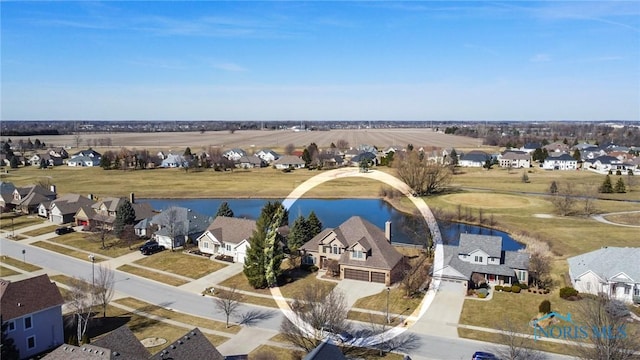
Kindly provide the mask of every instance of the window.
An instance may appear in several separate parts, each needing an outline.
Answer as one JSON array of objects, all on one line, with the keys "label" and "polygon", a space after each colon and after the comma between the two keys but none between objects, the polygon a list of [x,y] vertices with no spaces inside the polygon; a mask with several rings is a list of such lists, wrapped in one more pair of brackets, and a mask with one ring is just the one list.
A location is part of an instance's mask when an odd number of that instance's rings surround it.
[{"label": "window", "polygon": [[525,272],[523,271],[518,271],[518,278],[519,282],[524,282],[525,280]]},{"label": "window", "polygon": [[631,290],[631,286],[627,285],[625,285],[624,289],[624,293],[625,295],[629,295]]},{"label": "window", "polygon": [[15,330],[15,322],[13,321],[9,321],[8,324],[8,331],[10,332]]},{"label": "window", "polygon": [[31,336],[26,339],[27,345],[27,349],[31,349],[35,348],[36,345],[35,336]]},{"label": "window", "polygon": [[32,328],[32,320],[31,316],[29,316],[24,318],[24,329],[26,330]]},{"label": "window", "polygon": [[208,244],[209,246],[208,242],[203,242],[202,245],[203,243],[203,248],[208,248],[209,247]]},{"label": "window", "polygon": [[475,256],[475,262],[479,262],[482,263],[483,261],[483,257],[481,256]]},{"label": "window", "polygon": [[334,243],[333,248],[333,254],[338,254],[338,248]]},{"label": "window", "polygon": [[634,296],[640,296],[640,288],[636,288],[635,290],[634,288]]},{"label": "window", "polygon": [[352,255],[353,258],[362,259],[363,257],[363,252],[359,250],[357,250],[353,252]]},{"label": "window", "polygon": [[226,250],[229,251],[231,251],[231,245],[229,244],[226,245]]}]

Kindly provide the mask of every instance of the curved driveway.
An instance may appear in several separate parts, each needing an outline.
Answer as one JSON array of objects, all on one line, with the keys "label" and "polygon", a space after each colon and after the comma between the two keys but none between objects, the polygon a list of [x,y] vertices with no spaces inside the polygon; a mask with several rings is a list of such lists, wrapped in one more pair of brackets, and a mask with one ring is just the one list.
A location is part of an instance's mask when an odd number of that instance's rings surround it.
[{"label": "curved driveway", "polygon": [[627,211],[623,212],[619,212],[602,214],[594,215],[591,217],[595,220],[606,224],[618,226],[627,227],[640,228],[640,225],[634,225],[622,224],[609,221],[604,218],[605,216],[622,214],[639,213],[640,213],[640,211]]}]

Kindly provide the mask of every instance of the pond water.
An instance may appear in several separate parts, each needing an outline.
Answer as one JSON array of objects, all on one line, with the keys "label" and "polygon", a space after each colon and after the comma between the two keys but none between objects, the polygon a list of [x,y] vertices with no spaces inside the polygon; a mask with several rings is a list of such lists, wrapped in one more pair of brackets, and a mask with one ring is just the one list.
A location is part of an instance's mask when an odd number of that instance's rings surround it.
[{"label": "pond water", "polygon": [[[381,199],[298,199],[289,210],[289,221],[290,225],[300,215],[307,216],[313,210],[322,223],[324,227],[336,227],[352,216],[360,216],[383,230],[386,221],[390,220],[392,224],[392,241],[403,243],[418,243],[421,235],[427,230],[424,220],[415,221],[409,216],[398,211]],[[148,202],[155,210],[162,210],[172,206],[178,206],[188,208],[205,215],[214,216],[221,203],[226,201],[236,217],[257,219],[263,206],[270,199],[141,199],[140,202]],[[525,247],[513,239],[507,233],[478,226],[438,221],[445,244],[456,244],[461,233],[467,233],[499,236],[503,238],[503,250],[517,250]]]}]

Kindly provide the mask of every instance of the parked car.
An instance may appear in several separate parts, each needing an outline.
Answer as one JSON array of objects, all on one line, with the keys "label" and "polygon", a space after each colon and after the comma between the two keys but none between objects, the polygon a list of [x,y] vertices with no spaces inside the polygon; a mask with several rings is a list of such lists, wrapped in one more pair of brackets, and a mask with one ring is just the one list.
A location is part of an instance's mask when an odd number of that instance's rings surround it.
[{"label": "parked car", "polygon": [[140,250],[143,255],[149,255],[165,250],[164,246],[159,245],[156,241],[153,243],[147,244],[142,246]]},{"label": "parked car", "polygon": [[497,356],[492,353],[480,351],[476,352],[475,352],[472,357],[472,360],[499,360]]},{"label": "parked car", "polygon": [[143,249],[144,248],[156,244],[154,245],[158,245],[158,242],[155,240],[148,240],[141,246],[140,246],[139,250],[142,251]]},{"label": "parked car", "polygon": [[55,232],[57,235],[61,235],[73,232],[76,231],[71,227],[60,227],[56,229]]}]

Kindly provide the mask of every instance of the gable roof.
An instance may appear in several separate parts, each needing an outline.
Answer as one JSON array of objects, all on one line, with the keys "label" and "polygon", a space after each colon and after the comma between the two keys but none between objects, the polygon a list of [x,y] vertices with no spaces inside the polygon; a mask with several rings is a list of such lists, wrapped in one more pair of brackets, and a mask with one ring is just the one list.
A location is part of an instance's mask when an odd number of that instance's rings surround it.
[{"label": "gable roof", "polygon": [[124,325],[97,339],[92,341],[93,345],[112,350],[114,358],[125,360],[132,360],[145,359],[149,357],[150,353],[140,341],[135,336],[128,326]]},{"label": "gable roof", "polygon": [[574,278],[583,274],[588,271],[592,271],[604,279],[609,279],[614,277],[622,272],[631,278],[637,283],[640,283],[640,262],[637,260],[640,259],[640,247],[607,247],[597,250],[573,257],[567,259],[569,266],[570,273]]},{"label": "gable roof", "polygon": [[474,150],[463,155],[460,159],[462,161],[481,162],[483,163],[490,158],[489,154],[486,153],[482,151]]},{"label": "gable roof", "polygon": [[501,257],[502,247],[502,238],[498,236],[472,234],[462,233],[459,240],[458,251],[459,254],[469,254],[478,249],[483,251],[492,257]]},{"label": "gable roof", "polygon": [[56,306],[61,306],[64,302],[59,290],[55,283],[52,283],[47,274],[41,275],[15,282],[0,279],[0,300],[1,304],[0,311],[3,321],[5,321],[20,317]]},{"label": "gable roof", "polygon": [[566,153],[562,153],[561,155],[555,156],[550,155],[543,161],[562,161],[577,162],[577,160],[570,155]]},{"label": "gable roof", "polygon": [[[76,346],[67,344],[63,344],[42,358],[44,360],[110,360],[112,357],[112,351],[106,348],[105,348],[91,344],[84,344],[81,346]],[[114,355],[114,358],[120,359]]]},{"label": "gable roof", "polygon": [[254,220],[231,217],[217,216],[207,229],[209,231],[219,240],[228,243],[238,244],[243,240],[248,239],[252,236],[253,232],[256,228],[256,221]]},{"label": "gable roof", "polygon": [[531,160],[531,155],[525,152],[517,151],[507,151],[502,154],[502,159],[513,160]]},{"label": "gable roof", "polygon": [[187,360],[192,359],[224,360],[224,357],[206,337],[202,333],[197,327],[187,333],[179,339],[151,357],[149,358],[160,360],[169,358],[178,359],[183,359]]},{"label": "gable roof", "polygon": [[273,162],[276,164],[281,164],[285,165],[294,164],[305,164],[304,160],[303,160],[297,156],[291,155],[284,155]]},{"label": "gable roof", "polygon": [[[174,223],[179,223],[182,229],[188,229],[187,233],[180,235],[192,234],[196,234],[198,235],[206,230],[211,221],[211,218],[207,216],[183,207],[178,207],[172,206],[151,218],[151,224],[165,225],[170,221]],[[156,232],[156,234],[163,235],[168,235],[167,229],[166,225]]]},{"label": "gable roof", "polygon": [[309,353],[305,356],[303,360],[340,360],[347,359],[341,351],[333,342],[331,339],[328,338],[323,341]]},{"label": "gable roof", "polygon": [[61,214],[75,214],[80,207],[85,206],[89,206],[94,205],[95,201],[77,194],[66,194],[51,202],[50,207],[51,208],[55,205],[59,209]]}]

